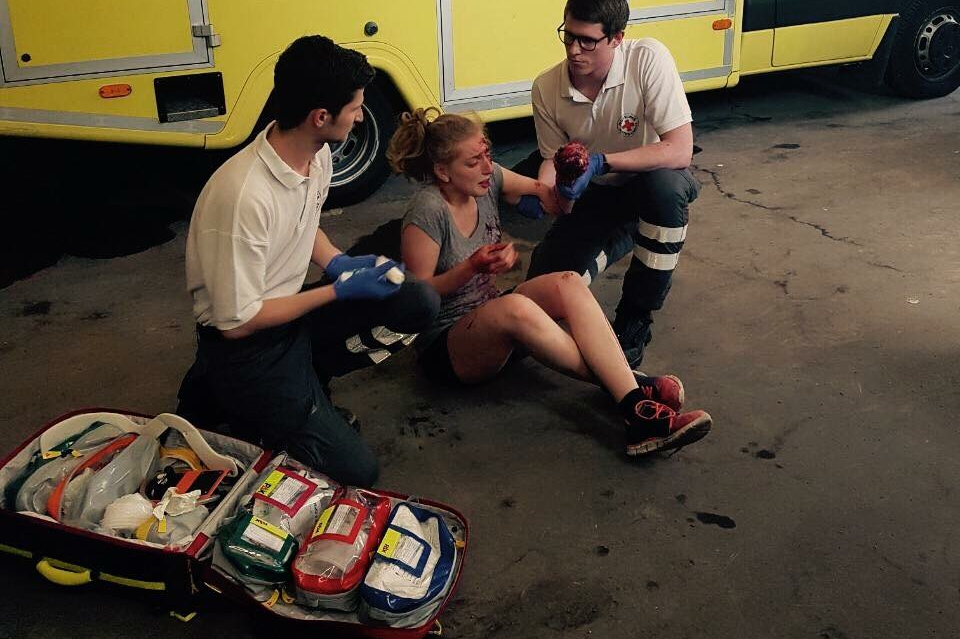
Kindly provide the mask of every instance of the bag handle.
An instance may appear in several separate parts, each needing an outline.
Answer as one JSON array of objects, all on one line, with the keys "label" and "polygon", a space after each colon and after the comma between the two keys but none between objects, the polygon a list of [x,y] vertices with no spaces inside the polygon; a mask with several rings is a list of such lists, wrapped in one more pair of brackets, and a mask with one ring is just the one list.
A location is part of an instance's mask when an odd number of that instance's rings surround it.
[{"label": "bag handle", "polygon": [[157,438],[169,428],[176,430],[184,437],[187,443],[204,465],[211,470],[227,470],[231,476],[237,476],[239,472],[237,462],[232,458],[215,452],[199,432],[197,428],[185,419],[175,414],[169,413],[161,413],[145,425],[139,433],[144,437]]},{"label": "bag handle", "polygon": [[72,437],[76,437],[91,426],[92,422],[99,422],[116,427],[122,433],[139,433],[142,426],[125,415],[117,413],[96,412],[94,413],[81,413],[73,416],[50,427],[41,434],[39,440],[39,445],[41,453],[52,450],[59,444]]},{"label": "bag handle", "polygon": [[46,579],[56,584],[63,586],[78,586],[87,584],[93,581],[91,570],[79,567],[74,570],[70,570],[54,566],[48,558],[43,558],[36,566],[37,571]]}]

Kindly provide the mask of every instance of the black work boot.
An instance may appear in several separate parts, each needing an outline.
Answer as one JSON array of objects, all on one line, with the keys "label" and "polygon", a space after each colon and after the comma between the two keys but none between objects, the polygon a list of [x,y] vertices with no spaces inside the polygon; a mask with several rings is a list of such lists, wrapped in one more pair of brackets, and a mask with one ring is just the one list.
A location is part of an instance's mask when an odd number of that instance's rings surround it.
[{"label": "black work boot", "polygon": [[613,323],[613,328],[630,367],[635,368],[640,365],[643,359],[645,346],[652,340],[651,326],[654,321],[648,312],[639,315],[622,312],[618,312]]}]

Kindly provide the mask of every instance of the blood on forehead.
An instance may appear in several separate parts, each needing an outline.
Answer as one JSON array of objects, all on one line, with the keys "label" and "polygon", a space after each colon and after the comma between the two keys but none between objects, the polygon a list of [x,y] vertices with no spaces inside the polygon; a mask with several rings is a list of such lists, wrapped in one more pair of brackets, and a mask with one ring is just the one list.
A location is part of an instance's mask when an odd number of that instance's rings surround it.
[{"label": "blood on forehead", "polygon": [[477,159],[489,154],[490,152],[490,142],[485,136],[478,139],[472,139],[465,141],[463,148],[465,152],[465,156],[472,159]]}]

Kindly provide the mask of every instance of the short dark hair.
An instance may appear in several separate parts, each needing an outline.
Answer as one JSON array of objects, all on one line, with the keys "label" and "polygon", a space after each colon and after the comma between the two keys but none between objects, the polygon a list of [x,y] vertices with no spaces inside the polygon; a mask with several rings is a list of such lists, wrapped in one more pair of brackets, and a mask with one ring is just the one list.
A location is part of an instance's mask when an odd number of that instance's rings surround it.
[{"label": "short dark hair", "polygon": [[567,0],[564,11],[564,19],[568,14],[578,20],[589,23],[598,23],[602,24],[604,34],[609,38],[625,30],[630,17],[630,9],[628,0]]},{"label": "short dark hair", "polygon": [[351,102],[356,92],[370,84],[375,76],[375,71],[367,61],[365,56],[355,51],[338,46],[328,38],[317,34],[298,38],[282,52],[275,66],[273,104],[276,119],[281,129],[288,130],[301,124],[313,109],[324,108],[336,118],[345,105]]}]

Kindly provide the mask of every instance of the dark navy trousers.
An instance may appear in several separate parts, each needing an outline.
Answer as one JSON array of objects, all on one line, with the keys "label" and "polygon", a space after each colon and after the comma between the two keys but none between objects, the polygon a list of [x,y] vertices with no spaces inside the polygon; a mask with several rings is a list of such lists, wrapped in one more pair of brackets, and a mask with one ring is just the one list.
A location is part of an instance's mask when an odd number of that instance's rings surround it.
[{"label": "dark navy trousers", "polygon": [[[577,202],[569,215],[559,216],[534,251],[527,277],[532,278],[545,273],[568,270],[580,273],[588,285],[611,264],[632,252],[633,256],[625,276],[617,312],[639,317],[661,308],[669,292],[673,273],[686,237],[689,204],[698,197],[700,186],[689,170],[662,169],[634,174],[623,184],[615,186],[591,185]],[[540,155],[536,153],[535,161],[526,160],[522,166],[540,165]]]},{"label": "dark navy trousers", "polygon": [[369,488],[378,478],[378,465],[374,453],[334,408],[322,388],[329,379],[381,361],[413,340],[413,335],[429,327],[439,310],[440,298],[432,286],[409,278],[392,297],[378,301],[334,301],[289,324],[262,330],[240,340],[225,339],[217,328],[198,326],[196,358],[180,386],[178,413],[197,425],[208,428],[226,423],[232,434],[277,452],[285,450],[298,460],[322,472],[340,483]]}]

